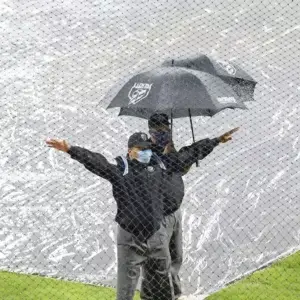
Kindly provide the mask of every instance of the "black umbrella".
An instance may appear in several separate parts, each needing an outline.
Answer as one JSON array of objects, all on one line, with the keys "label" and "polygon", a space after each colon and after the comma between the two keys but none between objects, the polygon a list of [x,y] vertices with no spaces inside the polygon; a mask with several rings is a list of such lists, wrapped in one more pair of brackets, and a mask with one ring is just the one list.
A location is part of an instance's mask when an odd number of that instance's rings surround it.
[{"label": "black umbrella", "polygon": [[244,94],[238,94],[232,86],[222,79],[209,73],[196,70],[189,68],[177,67],[162,67],[146,72],[138,74],[134,76],[121,86],[114,86],[112,90],[114,91],[118,90],[117,94],[112,97],[112,92],[106,96],[112,98],[108,108],[119,107],[121,108],[119,115],[128,115],[148,119],[154,112],[165,113],[171,118],[171,123],[173,123],[173,118],[189,117],[193,136],[193,141],[195,142],[192,120],[192,116],[212,116],[224,109],[229,108],[234,109],[236,108],[247,109],[243,102],[248,100],[244,98]]},{"label": "black umbrella", "polygon": [[180,67],[200,71],[205,72],[211,74],[220,78],[232,87],[239,96],[245,101],[254,101],[254,90],[257,83],[249,74],[245,72],[242,68],[235,64],[227,61],[214,59],[206,55],[200,55],[192,58],[182,59],[170,59],[165,61],[162,65],[166,67],[171,66]]},{"label": "black umbrella", "polygon": [[[190,117],[192,126],[192,116],[212,116],[224,109],[229,108],[233,109],[236,108],[247,109],[243,102],[243,97],[237,94],[233,88],[221,79],[211,74],[194,70],[177,67],[161,67],[148,72],[141,73],[134,76],[123,86],[116,86],[112,89],[119,92],[112,98],[108,108],[119,107],[121,108],[119,115],[128,115],[148,119],[154,112],[165,113],[173,120],[173,118]],[[107,97],[112,97],[111,92]]]},{"label": "black umbrella", "polygon": [[147,119],[154,112],[167,113],[170,117],[177,118],[190,116],[212,116],[222,110],[228,108],[237,108],[246,109],[243,97],[237,94],[232,87],[221,79],[211,74],[190,69],[175,67],[163,67],[135,75],[124,85],[117,88],[118,92],[111,100],[108,108],[117,107],[121,108],[120,115],[129,115]]}]

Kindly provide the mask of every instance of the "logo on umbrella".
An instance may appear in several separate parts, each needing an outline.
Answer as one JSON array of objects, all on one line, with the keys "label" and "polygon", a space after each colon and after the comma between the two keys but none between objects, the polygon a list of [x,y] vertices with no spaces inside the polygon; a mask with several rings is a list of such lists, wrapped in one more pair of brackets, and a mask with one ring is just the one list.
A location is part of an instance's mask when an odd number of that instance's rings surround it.
[{"label": "logo on umbrella", "polygon": [[131,89],[128,95],[129,99],[130,99],[129,104],[129,105],[133,105],[136,104],[148,96],[152,86],[152,84],[144,83],[135,83],[133,87]]},{"label": "logo on umbrella", "polygon": [[230,75],[234,76],[236,73],[236,68],[231,64],[225,61],[220,61],[220,60],[216,62]]},{"label": "logo on umbrella", "polygon": [[218,97],[217,99],[221,104],[236,103],[237,103],[236,99],[233,97]]}]

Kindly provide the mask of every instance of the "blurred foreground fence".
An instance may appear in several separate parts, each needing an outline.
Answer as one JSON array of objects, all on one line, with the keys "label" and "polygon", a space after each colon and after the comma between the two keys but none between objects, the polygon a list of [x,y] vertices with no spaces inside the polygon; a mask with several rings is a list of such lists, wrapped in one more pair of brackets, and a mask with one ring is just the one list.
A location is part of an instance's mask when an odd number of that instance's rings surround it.
[{"label": "blurred foreground fence", "polygon": [[[221,288],[227,283],[297,248],[300,242],[299,212],[300,108],[299,51],[300,9],[297,1],[285,0],[278,3],[263,0],[259,1],[181,1],[96,1],[29,1],[3,1],[0,5],[1,72],[0,79],[0,167],[0,269],[18,272],[35,273],[102,285],[116,286],[117,268],[116,225],[114,221],[116,205],[108,182],[94,175],[69,157],[46,147],[45,138],[64,138],[72,145],[77,145],[102,154],[112,163],[117,155],[126,154],[128,136],[137,131],[149,132],[146,120],[130,117],[118,117],[118,109],[106,110],[108,103],[104,100],[97,104],[118,80],[142,71],[154,69],[170,58],[183,58],[204,54],[239,65],[258,82],[255,92],[255,101],[246,103],[248,110],[225,110],[212,117],[193,117],[196,140],[217,137],[229,129],[240,126],[240,130],[230,143],[221,145],[184,176],[185,194],[182,209],[184,259],[180,274],[185,295],[210,293]],[[188,119],[174,119],[173,141],[178,149],[193,142]],[[76,299],[76,294],[70,298],[62,294],[59,299]],[[54,294],[47,299],[58,299]],[[104,292],[103,299],[110,299]]]}]

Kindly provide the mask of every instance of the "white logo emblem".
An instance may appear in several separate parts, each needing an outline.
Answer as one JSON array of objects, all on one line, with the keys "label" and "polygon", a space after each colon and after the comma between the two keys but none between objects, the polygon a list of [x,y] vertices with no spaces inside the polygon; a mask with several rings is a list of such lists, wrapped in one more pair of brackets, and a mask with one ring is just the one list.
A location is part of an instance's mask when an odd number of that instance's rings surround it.
[{"label": "white logo emblem", "polygon": [[233,76],[234,75],[236,74],[236,68],[231,64],[225,61],[217,61],[217,62],[228,74]]},{"label": "white logo emblem", "polygon": [[148,172],[152,173],[153,171],[154,173],[154,167],[150,166],[147,167]]},{"label": "white logo emblem", "polygon": [[130,99],[129,104],[129,105],[133,105],[136,104],[148,96],[152,86],[152,84],[144,83],[135,83],[133,87],[131,89],[128,95],[129,99]]}]

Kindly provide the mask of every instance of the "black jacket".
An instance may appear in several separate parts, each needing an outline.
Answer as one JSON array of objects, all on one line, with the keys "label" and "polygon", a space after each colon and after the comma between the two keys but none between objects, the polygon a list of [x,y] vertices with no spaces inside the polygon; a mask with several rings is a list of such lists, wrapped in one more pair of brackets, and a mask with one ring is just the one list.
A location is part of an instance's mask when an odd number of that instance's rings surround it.
[{"label": "black jacket", "polygon": [[[163,205],[164,215],[166,216],[174,212],[180,208],[184,195],[184,185],[182,177],[187,171],[195,162],[204,158],[213,151],[213,149],[220,143],[218,138],[213,139],[204,139],[194,143],[192,145],[181,148],[178,152],[174,149],[172,153],[168,156],[169,164],[173,164],[173,171],[176,170],[175,172],[168,172],[164,178],[163,201]],[[162,156],[164,149],[155,145],[152,146],[152,151],[156,153],[158,156]]]},{"label": "black jacket", "polygon": [[[141,241],[145,241],[159,229],[161,221],[163,217],[164,178],[166,171],[159,164],[160,159],[153,157],[148,165],[142,164],[135,160],[127,160],[128,164],[128,173],[124,175],[124,164],[121,157],[117,157],[117,165],[109,163],[105,157],[99,153],[95,153],[80,147],[72,146],[68,152],[72,158],[83,164],[89,170],[95,174],[109,181],[112,185],[113,191],[113,195],[117,203],[117,212],[115,220],[123,229],[133,234]],[[172,174],[172,166],[168,166],[168,161],[166,161],[164,166],[169,169],[169,174]],[[173,162],[177,158],[173,158]]]}]

